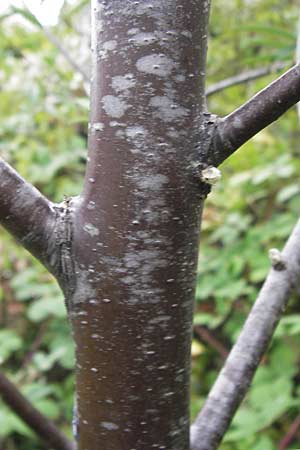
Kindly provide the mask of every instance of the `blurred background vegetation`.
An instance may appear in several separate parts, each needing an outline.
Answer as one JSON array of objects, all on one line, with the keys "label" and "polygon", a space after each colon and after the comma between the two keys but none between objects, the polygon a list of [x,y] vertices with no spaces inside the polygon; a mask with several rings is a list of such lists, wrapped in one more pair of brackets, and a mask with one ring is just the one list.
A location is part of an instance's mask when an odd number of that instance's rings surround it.
[{"label": "blurred background vegetation", "polygon": [[[295,107],[278,122],[263,131],[248,143],[222,167],[223,179],[210,195],[204,214],[197,294],[193,349],[192,417],[199,409],[227,354],[233,344],[269,269],[268,252],[269,247],[281,247],[299,217],[300,167],[299,126]],[[26,9],[10,9],[0,19],[0,155],[52,200],[60,202],[64,195],[77,195],[81,189],[86,159],[88,110],[87,83],[65,58],[52,39],[54,35],[85,73],[89,73],[89,20],[88,1],[79,1],[64,5],[57,25],[48,33]],[[73,347],[62,296],[50,275],[1,229],[0,243],[0,368],[42,412],[52,419],[70,436],[74,385],[73,366]],[[300,412],[300,317],[299,298],[295,295],[290,302],[268,352],[256,376],[251,389],[222,445],[221,450],[282,450],[300,447],[300,428],[292,434],[290,446],[279,442],[291,432],[291,427],[299,422]],[[279,61],[291,67],[295,58],[299,9],[298,0],[213,0],[208,59],[208,85],[250,69],[260,68]],[[2,450],[49,450],[4,404],[0,403],[0,446]],[[226,115],[277,76],[273,74],[263,78],[230,88],[209,97],[209,110],[221,115]]]}]

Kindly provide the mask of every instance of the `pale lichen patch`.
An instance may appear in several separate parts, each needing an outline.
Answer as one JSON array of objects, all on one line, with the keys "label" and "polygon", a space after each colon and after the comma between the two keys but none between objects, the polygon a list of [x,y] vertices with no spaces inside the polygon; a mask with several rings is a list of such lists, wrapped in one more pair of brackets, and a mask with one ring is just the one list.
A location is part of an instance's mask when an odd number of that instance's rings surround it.
[{"label": "pale lichen patch", "polygon": [[83,230],[93,237],[99,235],[99,229],[92,224],[91,223],[87,223],[83,225]]},{"label": "pale lichen patch", "polygon": [[111,95],[107,95],[102,98],[103,109],[105,110],[106,114],[110,116],[115,118],[119,118],[123,116],[129,107],[124,101],[116,96]]},{"label": "pale lichen patch", "polygon": [[136,63],[136,66],[139,71],[150,74],[156,75],[161,77],[165,77],[169,76],[175,67],[175,62],[170,58],[163,54],[158,54],[154,53],[140,58]]},{"label": "pale lichen patch", "polygon": [[126,128],[126,136],[131,139],[135,139],[142,136],[145,136],[147,132],[143,126],[138,126],[138,125],[136,126],[131,126]]},{"label": "pale lichen patch", "polygon": [[143,32],[136,34],[132,39],[133,43],[137,45],[148,45],[156,41],[157,39],[157,37],[152,33]]},{"label": "pale lichen patch", "polygon": [[84,270],[79,270],[77,271],[76,280],[76,288],[74,293],[72,297],[72,303],[76,304],[87,301],[89,299],[96,297],[96,291],[92,286],[89,280],[90,275],[88,271]]},{"label": "pale lichen patch", "polygon": [[142,189],[156,191],[158,191],[163,188],[163,186],[169,181],[168,177],[162,174],[151,174],[153,175],[144,176],[137,180],[137,185]]},{"label": "pale lichen patch", "polygon": [[176,120],[186,117],[188,114],[188,110],[185,108],[175,103],[167,96],[153,96],[150,101],[150,106],[155,107],[155,114],[161,119],[166,122],[170,122]]},{"label": "pale lichen patch", "polygon": [[115,76],[112,78],[112,82],[111,84],[113,89],[117,92],[126,90],[131,88],[135,86],[136,82],[132,74],[127,74],[123,76]]}]

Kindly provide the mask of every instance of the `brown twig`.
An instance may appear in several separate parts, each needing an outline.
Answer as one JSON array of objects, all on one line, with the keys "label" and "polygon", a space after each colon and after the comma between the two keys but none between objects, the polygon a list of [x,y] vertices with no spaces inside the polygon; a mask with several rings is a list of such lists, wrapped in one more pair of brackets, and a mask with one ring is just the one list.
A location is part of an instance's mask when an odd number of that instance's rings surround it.
[{"label": "brown twig", "polygon": [[292,423],[288,431],[284,437],[282,439],[279,444],[278,450],[286,450],[289,445],[294,439],[297,434],[298,431],[300,426],[300,414]]},{"label": "brown twig", "polygon": [[281,440],[279,444],[278,450],[286,450],[292,441],[294,440],[297,433],[300,427],[300,416],[298,416],[291,425],[288,431],[284,437]]},{"label": "brown twig", "polygon": [[42,323],[41,327],[39,328],[38,332],[33,341],[29,350],[25,355],[23,359],[22,363],[20,367],[20,371],[22,371],[31,361],[35,353],[38,349],[42,343],[45,333],[47,330],[48,326],[48,322],[47,321]]},{"label": "brown twig", "polygon": [[215,83],[209,86],[206,90],[206,96],[208,97],[217,93],[224,90],[234,86],[252,81],[270,74],[281,70],[287,66],[287,62],[276,62],[276,63],[266,67],[250,70],[241,73],[235,76],[230,77]]},{"label": "brown twig", "polygon": [[214,336],[214,335],[210,330],[205,327],[199,325],[195,325],[194,328],[194,332],[198,335],[200,339],[208,344],[218,352],[223,359],[227,358],[229,352],[228,351],[222,342]]},{"label": "brown twig", "polygon": [[71,441],[62,433],[56,427],[52,421],[51,421],[37,410],[24,396],[8,378],[2,373],[0,373],[0,395],[5,403],[42,439],[55,450],[75,450],[75,444]]}]

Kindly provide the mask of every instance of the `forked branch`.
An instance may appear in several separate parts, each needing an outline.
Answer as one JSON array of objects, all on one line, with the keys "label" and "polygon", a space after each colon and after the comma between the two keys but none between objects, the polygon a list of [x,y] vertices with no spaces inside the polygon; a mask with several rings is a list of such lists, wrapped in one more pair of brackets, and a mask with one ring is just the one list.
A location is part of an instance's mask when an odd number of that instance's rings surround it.
[{"label": "forked branch", "polygon": [[249,387],[260,361],[270,342],[276,327],[289,298],[292,288],[299,283],[300,273],[300,222],[298,222],[287,242],[282,253],[272,251],[273,260],[271,269],[238,339],[230,353],[220,374],[210,392],[207,400],[191,429],[191,450],[213,450],[217,449],[227,430],[234,415]]},{"label": "forked branch", "polygon": [[38,190],[28,183],[11,167],[0,158],[0,224],[4,226],[20,243],[45,265],[49,267],[49,249],[55,221],[55,211],[51,202],[46,199]]}]

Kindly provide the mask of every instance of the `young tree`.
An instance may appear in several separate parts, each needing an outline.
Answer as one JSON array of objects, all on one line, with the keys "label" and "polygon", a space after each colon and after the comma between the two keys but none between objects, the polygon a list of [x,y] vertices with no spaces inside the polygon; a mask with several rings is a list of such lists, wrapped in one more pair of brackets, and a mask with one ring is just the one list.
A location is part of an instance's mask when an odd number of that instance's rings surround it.
[{"label": "young tree", "polygon": [[[92,0],[92,73],[89,154],[83,190],[79,198],[67,198],[60,204],[53,204],[2,161],[0,165],[0,221],[55,276],[63,291],[76,345],[76,437],[79,450],[132,450],[137,449],[209,450],[217,448],[232,416],[247,388],[275,327],[294,278],[299,271],[299,254],[294,254],[299,236],[296,230],[283,256],[274,251],[274,266],[238,344],[193,429],[190,448],[189,426],[190,351],[196,267],[201,216],[204,202],[212,184],[220,177],[218,166],[245,142],[300,100],[300,67],[295,66],[241,107],[224,118],[217,117],[206,110],[205,71],[210,0],[148,1]],[[248,345],[253,330],[257,330],[250,351]],[[265,307],[265,297],[271,297],[270,307]]]}]

